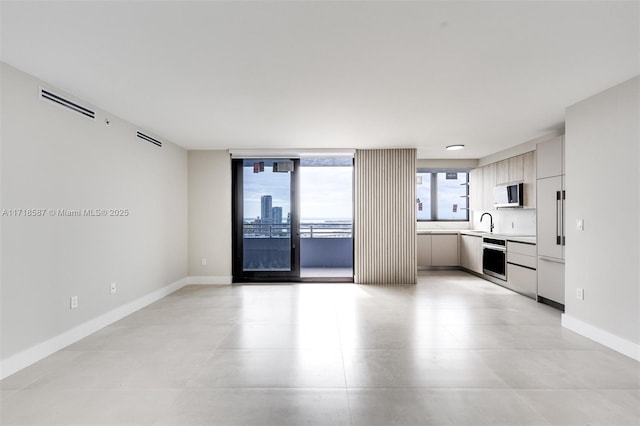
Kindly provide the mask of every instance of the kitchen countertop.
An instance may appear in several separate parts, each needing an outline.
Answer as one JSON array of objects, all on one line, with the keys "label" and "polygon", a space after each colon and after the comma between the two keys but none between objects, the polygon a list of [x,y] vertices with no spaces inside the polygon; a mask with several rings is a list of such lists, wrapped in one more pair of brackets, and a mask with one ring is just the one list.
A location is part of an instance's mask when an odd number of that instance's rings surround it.
[{"label": "kitchen countertop", "polygon": [[459,234],[481,236],[490,236],[492,235],[499,238],[503,238],[509,241],[526,243],[531,244],[536,244],[536,236],[534,235],[515,234],[503,233],[490,233],[486,231],[470,230],[418,230],[416,234],[420,235],[443,234]]},{"label": "kitchen countertop", "polygon": [[462,232],[463,231],[457,230],[417,230],[417,234],[419,235],[444,234],[458,234]]}]

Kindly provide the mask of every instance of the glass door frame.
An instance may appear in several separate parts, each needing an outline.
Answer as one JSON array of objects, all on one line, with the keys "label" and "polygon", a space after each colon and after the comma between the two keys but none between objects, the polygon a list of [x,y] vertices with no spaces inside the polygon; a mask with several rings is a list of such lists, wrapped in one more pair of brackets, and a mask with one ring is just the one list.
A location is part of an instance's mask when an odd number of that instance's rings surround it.
[{"label": "glass door frame", "polygon": [[232,159],[232,278],[234,283],[259,282],[300,282],[300,218],[299,193],[299,174],[300,160],[296,158],[265,158],[255,158],[256,161],[273,160],[285,160],[293,162],[293,171],[289,173],[291,181],[290,187],[291,219],[290,242],[291,266],[290,271],[244,271],[244,235],[243,231],[244,217],[243,176],[244,159]]}]

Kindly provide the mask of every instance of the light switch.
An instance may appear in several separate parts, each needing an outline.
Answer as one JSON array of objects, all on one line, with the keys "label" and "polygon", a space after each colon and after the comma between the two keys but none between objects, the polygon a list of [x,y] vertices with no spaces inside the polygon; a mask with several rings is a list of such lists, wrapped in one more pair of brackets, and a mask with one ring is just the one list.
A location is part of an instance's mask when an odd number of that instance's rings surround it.
[{"label": "light switch", "polygon": [[584,220],[582,219],[578,219],[576,225],[577,230],[582,231],[584,230]]}]

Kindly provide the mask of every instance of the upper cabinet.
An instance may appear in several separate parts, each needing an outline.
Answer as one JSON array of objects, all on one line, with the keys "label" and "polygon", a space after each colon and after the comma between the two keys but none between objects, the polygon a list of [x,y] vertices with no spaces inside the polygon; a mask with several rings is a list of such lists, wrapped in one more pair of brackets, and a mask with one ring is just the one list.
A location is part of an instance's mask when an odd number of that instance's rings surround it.
[{"label": "upper cabinet", "polygon": [[536,151],[531,151],[520,156],[523,162],[523,181],[524,193],[523,208],[536,208],[536,156],[537,158]]},{"label": "upper cabinet", "polygon": [[495,163],[496,171],[496,185],[506,185],[506,184],[523,182],[523,174],[524,158],[522,154],[518,156],[512,157]]},{"label": "upper cabinet", "polygon": [[560,136],[537,144],[537,178],[539,179],[556,176],[560,176],[564,174],[564,136]]},{"label": "upper cabinet", "polygon": [[496,184],[496,163],[492,163],[482,167],[483,196],[483,206],[482,210],[494,210],[494,191]]},{"label": "upper cabinet", "polygon": [[536,208],[536,152],[532,151],[524,154],[512,157],[504,160],[489,164],[471,171],[469,177],[470,186],[469,197],[469,205],[471,210],[480,211],[494,210],[494,190],[496,186],[523,182],[524,192],[523,208]]},{"label": "upper cabinet", "polygon": [[495,177],[496,175],[495,184],[498,185],[504,185],[510,182],[509,169],[509,159],[499,161],[495,163]]},{"label": "upper cabinet", "polygon": [[523,182],[524,178],[524,173],[523,169],[524,165],[524,155],[517,155],[519,156],[512,157],[507,160],[509,165],[509,183]]}]

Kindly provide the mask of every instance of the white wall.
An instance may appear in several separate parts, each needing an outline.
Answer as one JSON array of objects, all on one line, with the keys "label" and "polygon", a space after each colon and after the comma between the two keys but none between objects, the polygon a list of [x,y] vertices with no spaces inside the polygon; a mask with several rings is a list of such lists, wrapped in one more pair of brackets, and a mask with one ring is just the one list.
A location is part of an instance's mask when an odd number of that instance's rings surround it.
[{"label": "white wall", "polygon": [[[565,322],[592,334],[599,333],[615,343],[617,337],[631,343],[640,357],[640,242],[640,122],[640,76],[630,80],[567,108],[566,115],[566,237],[566,306]],[[576,300],[577,287],[584,288],[584,300]],[[576,229],[576,219],[584,219],[584,232]],[[624,341],[617,342],[624,347]]]},{"label": "white wall", "polygon": [[[232,274],[231,237],[231,161],[228,151],[189,151],[189,273],[192,282],[205,283],[230,283]],[[202,265],[202,257],[207,259],[206,265]]]},{"label": "white wall", "polygon": [[[97,109],[98,119],[94,121],[38,99],[39,80],[2,63],[2,108],[1,209],[47,209],[44,217],[2,217],[1,300],[1,357],[4,361],[89,321],[185,278],[187,274],[187,163],[187,151],[166,141],[161,148],[136,138],[135,126]],[[127,217],[58,217],[49,215],[48,209],[128,209]],[[79,308],[70,311],[69,302],[72,295],[79,296]],[[117,294],[110,295],[110,282],[117,282]],[[103,120],[108,116],[112,123],[107,126]]]}]

